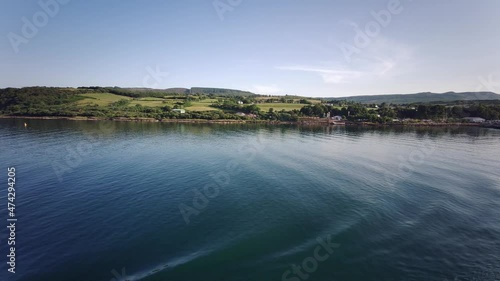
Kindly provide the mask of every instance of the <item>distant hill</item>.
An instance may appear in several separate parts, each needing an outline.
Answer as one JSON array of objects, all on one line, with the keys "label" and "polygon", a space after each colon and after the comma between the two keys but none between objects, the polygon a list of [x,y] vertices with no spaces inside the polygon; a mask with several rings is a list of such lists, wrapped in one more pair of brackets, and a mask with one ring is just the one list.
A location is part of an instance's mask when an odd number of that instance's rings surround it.
[{"label": "distant hill", "polygon": [[257,94],[246,91],[237,90],[233,89],[215,88],[201,87],[194,87],[190,89],[186,88],[170,88],[164,89],[142,88],[132,88],[110,87],[102,87],[94,86],[92,87],[80,87],[77,89],[83,89],[96,91],[103,92],[109,92],[115,94],[133,97],[162,97],[169,94],[179,94],[183,95],[196,94],[207,94],[205,95],[213,94],[219,96],[253,96]]},{"label": "distant hill", "polygon": [[141,93],[145,94],[150,93],[157,93],[180,94],[212,94],[222,96],[251,96],[256,94],[250,92],[232,89],[217,88],[199,87],[194,87],[190,89],[186,88],[173,88],[163,89],[141,88],[119,88],[119,89],[135,93]]},{"label": "distant hill", "polygon": [[190,93],[193,94],[210,94],[226,96],[253,96],[256,94],[246,91],[236,90],[232,89],[214,88],[194,87],[192,87]]},{"label": "distant hill", "polygon": [[138,93],[156,93],[175,94],[189,94],[190,90],[186,88],[172,88],[162,89],[144,88],[118,88],[126,91]]},{"label": "distant hill", "polygon": [[383,95],[376,95],[356,96],[336,98],[325,98],[328,100],[345,100],[368,104],[373,104],[388,103],[399,104],[419,103],[440,102],[462,101],[481,100],[500,100],[500,95],[492,92],[464,92],[458,93],[454,92],[440,93],[442,94],[437,93],[423,92],[425,93],[407,94]]}]

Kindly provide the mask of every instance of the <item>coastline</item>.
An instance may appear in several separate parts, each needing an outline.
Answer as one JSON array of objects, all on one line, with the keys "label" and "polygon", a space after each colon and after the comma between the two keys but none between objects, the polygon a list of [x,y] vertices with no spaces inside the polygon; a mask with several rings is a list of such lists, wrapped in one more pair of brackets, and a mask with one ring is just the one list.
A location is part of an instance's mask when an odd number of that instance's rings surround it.
[{"label": "coastline", "polygon": [[106,121],[129,122],[136,122],[159,123],[204,123],[227,124],[265,124],[293,124],[297,122],[293,122],[269,121],[267,120],[244,120],[222,119],[215,120],[199,119],[165,119],[159,120],[154,118],[138,117],[134,118],[124,117],[90,117],[78,116],[74,117],[56,116],[8,116],[2,115],[0,119],[16,119],[49,120],[58,120],[81,121]]},{"label": "coastline", "polygon": [[105,121],[128,122],[166,123],[219,124],[260,124],[283,125],[317,125],[340,126],[351,126],[374,127],[454,127],[459,126],[478,127],[493,128],[500,129],[498,125],[492,124],[470,123],[459,123],[455,122],[451,123],[439,122],[417,122],[395,123],[383,123],[385,124],[366,122],[356,122],[348,121],[336,124],[323,121],[324,120],[312,121],[290,121],[254,120],[243,120],[221,119],[217,120],[197,119],[165,119],[159,120],[154,118],[136,117],[138,118],[120,117],[91,117],[77,116],[73,117],[63,116],[16,116],[0,115],[0,119],[11,119],[46,120],[58,120],[81,121]]},{"label": "coastline", "polygon": [[17,116],[1,115],[0,119],[17,119],[52,120],[88,121],[105,121],[128,122],[168,123],[204,124],[260,124],[283,125],[316,125],[339,126],[350,126],[373,127],[454,127],[459,126],[476,127],[480,127],[500,129],[499,125],[491,124],[487,125],[479,123],[459,123],[455,122],[451,123],[439,122],[434,123],[426,122],[389,123],[382,124],[367,122],[354,122],[348,121],[335,124],[326,122],[322,120],[318,120],[317,122],[309,121],[291,121],[287,122],[283,121],[257,120],[243,120],[221,119],[217,120],[197,119],[166,119],[160,120],[153,118],[138,117],[134,118],[124,117],[91,117],[77,116],[73,117],[63,116]]}]

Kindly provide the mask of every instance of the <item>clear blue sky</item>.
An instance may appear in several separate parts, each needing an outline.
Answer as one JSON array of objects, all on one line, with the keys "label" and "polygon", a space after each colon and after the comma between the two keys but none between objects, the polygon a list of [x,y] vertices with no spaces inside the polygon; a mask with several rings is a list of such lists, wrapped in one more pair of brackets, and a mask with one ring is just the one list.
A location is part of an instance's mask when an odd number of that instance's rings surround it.
[{"label": "clear blue sky", "polygon": [[[45,86],[87,86],[91,85],[131,87],[154,86],[160,88],[202,86],[241,89],[267,94],[297,94],[307,96],[340,96],[370,94],[491,90],[500,85],[500,1],[496,0],[412,0],[401,0],[399,5],[391,0],[222,0],[218,1],[208,0],[137,1],[121,0],[70,0],[49,16],[36,1],[5,0],[0,2],[0,34],[0,87]],[[39,26],[37,31],[23,35],[23,28],[29,31],[22,17]],[[164,73],[155,79],[149,73],[156,70]],[[375,25],[373,12],[383,15]],[[354,42],[356,36],[370,40]],[[356,32],[356,28],[363,30],[363,36]],[[347,56],[345,50],[355,51]],[[44,23],[44,12],[49,20]]]}]

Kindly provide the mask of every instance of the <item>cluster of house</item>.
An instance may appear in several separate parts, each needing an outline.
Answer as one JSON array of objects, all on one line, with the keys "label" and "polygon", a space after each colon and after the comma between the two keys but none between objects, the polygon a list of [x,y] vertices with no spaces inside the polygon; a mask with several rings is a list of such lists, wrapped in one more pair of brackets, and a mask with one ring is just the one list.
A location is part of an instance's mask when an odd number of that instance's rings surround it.
[{"label": "cluster of house", "polygon": [[[470,123],[483,123],[487,121],[483,118],[477,117],[467,117],[463,118],[464,121]],[[328,114],[327,112],[326,117],[332,121],[341,121],[343,120],[342,116],[335,116],[331,117],[329,112]],[[242,112],[237,112],[236,115],[243,117],[257,118],[257,115],[253,114],[246,114]],[[172,111],[178,113],[183,114],[187,113],[185,109],[173,109]],[[412,121],[412,119],[394,119],[391,121],[395,122],[399,122]],[[420,120],[423,122],[432,122],[432,120]],[[238,103],[244,103],[240,101],[239,101]]]},{"label": "cluster of house", "polygon": [[236,115],[242,117],[246,117],[255,118],[258,116],[255,114],[246,114],[242,112],[237,112]]},{"label": "cluster of house", "polygon": [[[463,120],[470,123],[482,123],[486,122],[486,119],[479,117],[466,117],[461,119]],[[406,118],[404,119],[392,119],[392,122],[409,122],[414,121],[417,119]],[[431,123],[435,121],[428,119],[422,119],[417,121],[423,122],[427,122]]]},{"label": "cluster of house", "polygon": [[465,121],[471,123],[484,123],[486,120],[484,118],[476,117],[466,117],[462,119]]},{"label": "cluster of house", "polygon": [[331,117],[331,112],[327,112],[329,113],[326,113],[326,118],[328,118],[333,121],[340,121],[344,120],[342,118],[342,116],[335,116]]},{"label": "cluster of house", "polygon": [[[470,123],[484,123],[486,120],[484,118],[476,117],[466,117],[461,119],[464,121]],[[415,121],[415,119],[407,118],[403,119],[393,119],[392,122],[408,122]],[[428,119],[423,119],[418,121],[422,122],[426,122],[431,123],[435,121]]]}]

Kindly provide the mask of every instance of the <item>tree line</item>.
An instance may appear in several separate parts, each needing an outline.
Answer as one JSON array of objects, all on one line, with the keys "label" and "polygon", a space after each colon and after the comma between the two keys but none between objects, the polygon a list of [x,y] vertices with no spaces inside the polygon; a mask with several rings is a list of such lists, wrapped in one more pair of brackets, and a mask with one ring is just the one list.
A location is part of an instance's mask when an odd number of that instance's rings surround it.
[{"label": "tree line", "polygon": [[[265,112],[260,109],[255,97],[250,96],[234,97],[227,98],[210,94],[187,95],[177,94],[180,102],[173,107],[166,105],[162,107],[151,107],[138,105],[130,106],[130,100],[123,99],[106,106],[90,105],[79,105],[78,101],[89,98],[81,95],[89,93],[119,93],[124,96],[137,97],[160,95],[164,97],[166,93],[154,92],[132,92],[119,88],[88,87],[76,88],[32,87],[12,88],[0,89],[0,114],[18,116],[65,116],[72,117],[77,116],[100,117],[146,117],[160,119],[205,119],[210,120],[225,119],[244,120],[248,119],[286,121],[297,121],[301,117],[325,117],[338,115],[352,121],[391,122],[395,119],[429,119],[438,121],[459,120],[465,117],[479,117],[489,120],[500,120],[500,102],[490,101],[461,101],[444,104],[408,104],[404,105],[384,104],[362,104],[350,101],[325,101],[321,103],[311,104],[306,98],[298,101],[304,105],[300,110],[280,111],[269,110]],[[183,114],[172,110],[180,105],[187,107],[194,99],[217,98],[212,106],[222,110],[199,112],[188,111]]]}]

